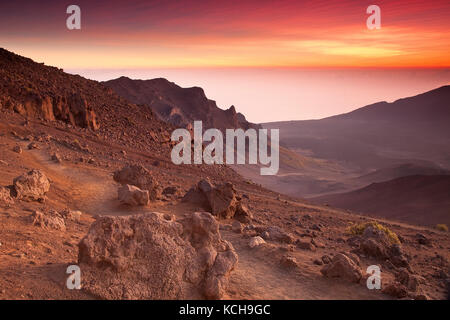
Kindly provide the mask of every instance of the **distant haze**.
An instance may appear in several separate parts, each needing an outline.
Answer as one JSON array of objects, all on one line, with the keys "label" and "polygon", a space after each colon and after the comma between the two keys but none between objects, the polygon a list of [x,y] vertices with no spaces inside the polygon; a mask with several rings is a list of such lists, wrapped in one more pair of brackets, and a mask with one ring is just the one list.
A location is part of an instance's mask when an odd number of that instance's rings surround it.
[{"label": "distant haze", "polygon": [[409,69],[395,68],[273,68],[174,68],[170,69],[69,69],[64,71],[81,75],[96,80],[108,80],[123,76],[135,79],[149,79],[163,77],[183,87],[199,86],[203,88],[208,98],[216,101],[220,108],[225,109],[233,105],[251,121],[257,123],[288,120],[318,119],[350,111],[375,102],[384,101],[392,102],[397,99],[415,95],[450,83],[450,68],[413,68]]}]

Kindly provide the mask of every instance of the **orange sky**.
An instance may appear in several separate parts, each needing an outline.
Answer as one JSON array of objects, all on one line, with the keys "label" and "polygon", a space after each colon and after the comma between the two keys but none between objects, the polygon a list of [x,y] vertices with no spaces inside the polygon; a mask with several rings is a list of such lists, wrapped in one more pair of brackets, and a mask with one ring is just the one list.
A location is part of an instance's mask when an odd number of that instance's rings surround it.
[{"label": "orange sky", "polygon": [[[252,66],[316,67],[360,66],[383,67],[450,67],[450,0],[428,1],[406,0],[396,1],[335,0],[287,1],[234,1],[170,1],[75,1],[82,9],[82,29],[78,31],[67,31],[65,24],[67,3],[63,1],[50,1],[36,2],[17,0],[0,3],[0,42],[2,47],[51,65],[67,68],[211,67]],[[371,4],[377,4],[381,7],[382,25],[381,30],[367,30],[366,25],[366,7]]]},{"label": "orange sky", "polygon": [[[233,104],[253,122],[320,118],[349,111],[368,104],[384,100],[390,101],[423,92],[450,83],[450,1],[446,0],[329,0],[156,0],[78,0],[74,1],[48,0],[39,1],[16,0],[0,2],[0,46],[48,65],[56,66],[92,79],[105,80],[121,76],[144,79],[164,77],[184,87],[201,86],[209,98],[216,100],[220,108],[227,108]],[[66,29],[66,7],[74,3],[81,7],[82,29],[70,31]],[[377,4],[381,9],[381,30],[368,30],[366,26],[367,6]]]}]

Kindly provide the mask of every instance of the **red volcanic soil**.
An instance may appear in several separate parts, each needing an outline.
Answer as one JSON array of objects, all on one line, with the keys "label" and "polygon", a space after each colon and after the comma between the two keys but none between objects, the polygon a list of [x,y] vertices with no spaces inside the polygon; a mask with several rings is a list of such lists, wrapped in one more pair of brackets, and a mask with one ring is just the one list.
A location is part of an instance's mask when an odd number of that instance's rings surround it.
[{"label": "red volcanic soil", "polygon": [[[236,219],[216,219],[223,239],[231,243],[239,257],[238,263],[229,276],[228,286],[224,288],[223,299],[381,299],[410,298],[446,299],[450,240],[448,232],[380,219],[374,219],[277,194],[245,179],[225,165],[173,165],[169,156],[171,146],[168,138],[173,126],[156,118],[146,105],[138,106],[120,97],[100,83],[69,75],[56,68],[44,66],[2,50],[0,56],[0,99],[0,186],[10,187],[15,178],[34,169],[40,170],[49,179],[50,189],[40,201],[27,201],[2,192],[3,200],[13,196],[12,202],[0,204],[0,299],[98,299],[89,290],[70,290],[66,288],[66,266],[78,263],[79,243],[99,216],[118,216],[157,211],[171,215],[177,220],[207,209],[194,203],[182,201],[183,195],[201,179],[209,178],[213,184],[232,183],[237,196],[252,214],[251,220],[238,226]],[[171,187],[179,191],[171,196],[161,195],[145,206],[134,207],[121,204],[117,196],[118,183],[113,180],[113,173],[127,164],[138,164],[146,168],[151,176],[163,189]],[[400,244],[395,249],[401,253],[401,267],[385,258],[370,256],[361,252],[358,242],[364,240],[363,236],[349,233],[348,227],[375,220],[398,235]],[[32,216],[36,210],[46,213],[52,211],[60,212],[66,209],[82,211],[80,220],[65,220],[65,230],[33,224]],[[346,273],[337,264],[335,271],[339,278],[322,276],[321,269],[342,251],[347,257],[347,267],[362,278],[352,282],[345,280]],[[381,266],[383,290],[368,290],[364,278],[367,267],[375,264]],[[415,286],[404,291],[405,295],[393,294],[390,284],[401,287],[394,279],[405,273],[413,279]],[[266,237],[265,243],[251,249],[249,241],[256,236]],[[69,102],[72,94],[82,98],[78,104]]]}]

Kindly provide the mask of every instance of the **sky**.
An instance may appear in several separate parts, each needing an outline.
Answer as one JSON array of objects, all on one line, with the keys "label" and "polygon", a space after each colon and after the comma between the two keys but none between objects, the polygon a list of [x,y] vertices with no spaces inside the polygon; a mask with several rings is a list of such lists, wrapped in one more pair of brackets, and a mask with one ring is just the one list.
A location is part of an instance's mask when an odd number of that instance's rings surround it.
[{"label": "sky", "polygon": [[[380,100],[391,100],[418,93],[450,83],[450,2],[446,0],[428,1],[406,0],[376,1],[354,0],[268,1],[222,0],[100,1],[32,1],[16,0],[0,2],[0,46],[48,65],[54,65],[96,80],[104,80],[122,75],[137,78],[165,77],[183,86],[202,86],[210,99],[217,100],[219,107],[226,108],[233,104],[252,121],[259,122],[279,120],[319,118],[347,111]],[[76,3],[81,9],[81,30],[67,30],[66,25],[66,7]],[[366,25],[367,16],[366,9],[373,3],[381,8],[381,29],[369,30]]]}]

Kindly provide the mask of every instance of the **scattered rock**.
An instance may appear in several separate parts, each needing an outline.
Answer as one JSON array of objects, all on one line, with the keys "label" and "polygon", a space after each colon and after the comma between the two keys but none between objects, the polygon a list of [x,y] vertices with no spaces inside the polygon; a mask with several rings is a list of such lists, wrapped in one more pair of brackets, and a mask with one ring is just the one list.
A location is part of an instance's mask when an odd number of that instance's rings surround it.
[{"label": "scattered rock", "polygon": [[393,297],[398,298],[402,298],[406,297],[408,293],[406,287],[403,285],[397,282],[391,282],[382,289],[382,292]]},{"label": "scattered rock", "polygon": [[312,239],[311,242],[313,245],[319,248],[324,248],[326,247],[325,244],[316,238],[317,239]]},{"label": "scattered rock", "polygon": [[118,199],[124,204],[130,205],[133,206],[144,206],[148,204],[149,202],[149,191],[147,190],[142,190],[135,186],[134,186],[126,184],[118,188]]},{"label": "scattered rock", "polygon": [[295,242],[296,246],[301,249],[306,250],[314,251],[315,250],[315,246],[312,244],[311,240],[309,240],[297,239]]},{"label": "scattered rock", "polygon": [[236,233],[242,233],[243,229],[243,228],[242,224],[238,221],[233,221],[232,226],[232,230]]},{"label": "scattered rock", "polygon": [[47,212],[38,211],[34,211],[32,215],[32,224],[36,226],[38,226],[44,229],[49,230],[53,229],[56,230],[65,231],[66,227],[64,219],[56,212],[52,210],[51,210]]},{"label": "scattered rock", "polygon": [[280,261],[281,266],[287,269],[294,269],[298,267],[298,265],[297,261],[294,257],[287,255],[286,255],[282,257]]},{"label": "scattered rock", "polygon": [[328,264],[332,262],[332,259],[327,255],[323,255],[321,258],[321,259],[324,264]]},{"label": "scattered rock", "polygon": [[319,259],[314,259],[313,263],[316,265],[323,265],[323,261]]},{"label": "scattered rock", "polygon": [[16,145],[13,149],[13,151],[19,154],[22,154],[23,150],[22,149],[19,145]]},{"label": "scattered rock", "polygon": [[11,196],[11,191],[10,189],[6,187],[0,186],[0,206],[3,207],[9,207],[14,204],[14,201],[12,197]]},{"label": "scattered rock", "polygon": [[233,185],[230,183],[226,183],[213,188],[205,193],[208,201],[211,208],[211,213],[214,215],[224,219],[233,218],[237,208],[237,204],[238,200],[236,198],[236,192]]},{"label": "scattered rock", "polygon": [[236,219],[243,223],[250,223],[252,218],[250,211],[242,204],[240,199],[237,195],[234,186],[230,183],[225,183],[214,187],[208,179],[203,179],[188,191],[183,198],[183,202],[189,202],[197,204],[201,206],[206,210],[210,211],[213,215],[219,218],[228,219],[232,218],[236,216]]},{"label": "scattered rock", "polygon": [[249,247],[252,248],[259,246],[266,243],[263,238],[262,238],[259,236],[254,236],[256,237],[252,237],[249,242]]},{"label": "scattered rock", "polygon": [[29,201],[41,201],[45,198],[45,194],[49,191],[50,187],[50,183],[48,179],[44,173],[39,170],[33,170],[25,174],[18,177],[13,180],[14,190],[16,193],[18,199]]},{"label": "scattered rock", "polygon": [[294,238],[293,236],[282,229],[276,226],[271,226],[266,229],[267,233],[263,233],[262,236],[264,239],[269,240],[275,241],[283,243],[287,243],[289,244],[294,242]]},{"label": "scattered rock", "polygon": [[65,219],[74,221],[79,222],[81,219],[82,213],[81,211],[66,209],[65,209],[59,213]]},{"label": "scattered rock", "polygon": [[51,156],[51,160],[57,163],[61,163],[62,161],[61,157],[56,153],[55,153]]},{"label": "scattered rock", "polygon": [[431,247],[432,245],[432,244],[431,240],[424,235],[420,233],[417,233],[415,237],[416,241],[420,244]]},{"label": "scattered rock", "polygon": [[163,195],[167,196],[171,196],[175,195],[179,193],[179,188],[176,186],[169,186],[165,188],[164,188],[162,192]]},{"label": "scattered rock", "polygon": [[128,165],[114,173],[113,178],[115,181],[123,185],[130,185],[135,186],[142,190],[148,190],[149,194],[149,198],[152,202],[158,198],[159,189],[159,185],[156,181],[152,176],[149,170],[141,165]]},{"label": "scattered rock", "polygon": [[335,278],[341,278],[346,280],[352,282],[358,283],[362,277],[362,273],[360,268],[358,267],[356,263],[345,254],[339,253],[332,259],[331,263],[327,264],[321,269],[321,273],[326,277]]},{"label": "scattered rock", "polygon": [[211,214],[198,211],[180,222],[164,219],[163,214],[153,212],[144,214],[127,216],[103,216],[94,222],[85,238],[79,243],[79,264],[83,272],[83,288],[101,298],[108,299],[219,299],[223,297],[228,281],[229,275],[236,265],[238,258],[231,244],[221,238],[217,222]]},{"label": "scattered rock", "polygon": [[251,223],[253,216],[247,207],[240,202],[239,202],[237,206],[234,218],[243,223]]},{"label": "scattered rock", "polygon": [[399,272],[398,272],[396,276],[396,280],[403,285],[410,291],[415,292],[419,289],[419,278],[416,276],[409,273],[405,268],[401,268]]},{"label": "scattered rock", "polygon": [[35,149],[39,149],[38,144],[35,142],[30,142],[32,143],[28,144],[27,148],[30,150]]}]

